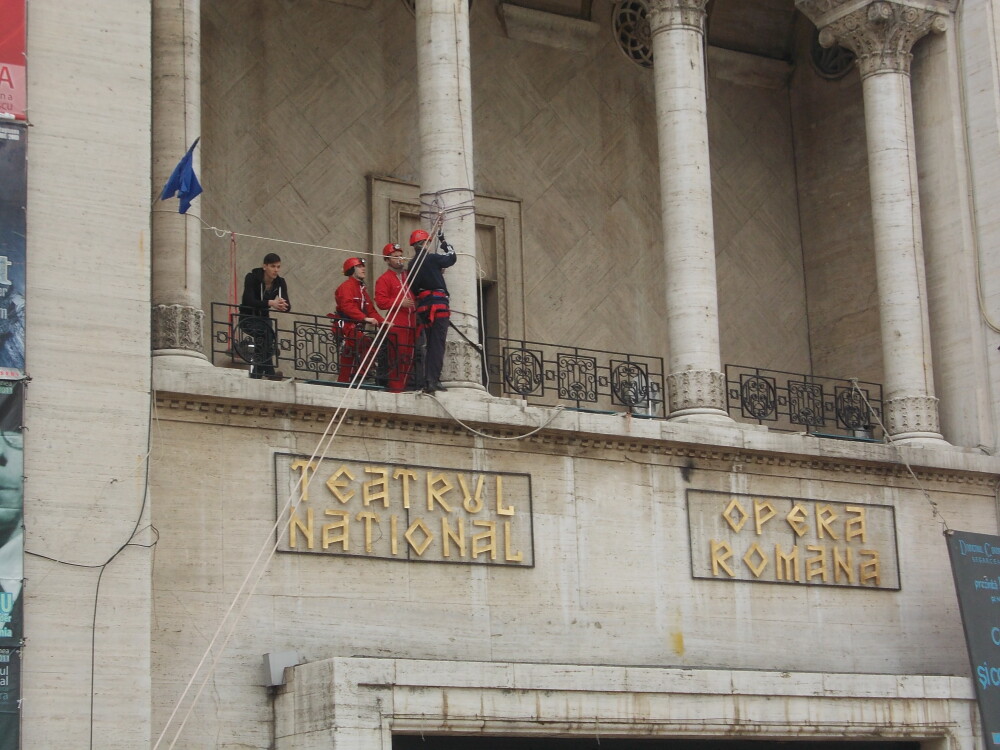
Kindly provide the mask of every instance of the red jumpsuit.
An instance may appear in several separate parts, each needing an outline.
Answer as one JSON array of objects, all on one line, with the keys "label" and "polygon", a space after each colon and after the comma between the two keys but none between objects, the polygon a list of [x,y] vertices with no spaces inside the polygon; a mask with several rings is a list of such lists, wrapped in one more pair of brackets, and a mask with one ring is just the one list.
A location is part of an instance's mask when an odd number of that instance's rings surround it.
[{"label": "red jumpsuit", "polygon": [[[343,336],[340,357],[338,382],[351,382],[371,345],[373,339],[364,332],[364,318],[375,318],[380,324],[384,320],[375,307],[364,284],[354,277],[348,277],[336,290],[335,295],[337,315],[343,320],[342,327]],[[374,364],[366,363],[370,372],[374,372]]]},{"label": "red jumpsuit", "polygon": [[[399,392],[405,388],[413,366],[416,335],[416,317],[414,308],[400,306],[400,295],[407,278],[407,271],[396,272],[389,268],[377,280],[375,286],[375,301],[379,308],[388,311],[398,305],[396,312],[390,319],[391,327],[389,332],[388,391]],[[413,301],[413,295],[407,291],[405,298]]]}]

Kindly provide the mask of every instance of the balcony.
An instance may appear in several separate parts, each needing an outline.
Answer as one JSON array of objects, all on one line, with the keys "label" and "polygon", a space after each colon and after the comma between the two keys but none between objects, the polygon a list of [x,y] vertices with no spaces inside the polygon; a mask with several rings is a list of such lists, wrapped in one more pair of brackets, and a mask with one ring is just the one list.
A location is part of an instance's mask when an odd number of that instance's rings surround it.
[{"label": "balcony", "polygon": [[[581,410],[614,413],[626,411],[644,417],[665,417],[663,367],[662,358],[636,354],[559,346],[523,340],[488,339],[483,371],[488,390],[495,395],[523,399],[534,405],[553,406],[560,404]],[[276,368],[303,380],[326,385],[346,384],[350,380],[342,368],[342,353],[350,346],[336,322],[328,317],[297,313],[277,313],[267,318],[240,315],[238,306],[213,302],[211,324],[212,362],[216,365],[244,366],[274,362]],[[363,387],[382,388],[384,363],[392,359],[394,342],[386,341],[377,357],[373,375],[366,379]],[[359,362],[366,352],[348,350],[349,358]]]},{"label": "balcony", "polygon": [[[534,341],[487,338],[482,380],[492,395],[521,399],[534,406],[562,406],[585,412],[624,413],[643,418],[666,419],[664,359],[655,356],[548,344]],[[777,431],[807,433],[815,436],[866,441],[881,441],[882,388],[881,384],[762,369],[743,365],[725,365],[727,413],[738,422],[762,425]],[[353,374],[350,363],[362,361],[375,330],[359,342],[346,340],[338,323],[326,316],[297,313],[278,313],[269,318],[240,316],[238,306],[213,302],[211,327],[212,361],[215,365],[246,366],[272,363],[285,374],[313,384],[346,386]],[[383,343],[370,374],[360,386],[367,389],[384,389],[387,362],[394,359],[396,342],[389,340]],[[414,352],[419,369],[420,350]]]},{"label": "balcony", "polygon": [[494,394],[525,399],[529,404],[553,406],[559,404],[577,409],[604,412],[629,412],[637,416],[665,418],[663,358],[646,355],[554,345],[531,341],[488,338],[486,361],[487,388]]},{"label": "balcony", "polygon": [[[213,302],[211,327],[212,361],[214,365],[244,366],[273,364],[277,370],[305,381],[325,385],[348,385],[353,375],[353,363],[361,363],[367,352],[366,342],[374,338],[375,328],[371,329],[369,337],[347,342],[338,320],[334,318],[301,313],[274,313],[268,318],[240,315],[239,306]],[[377,355],[375,365],[361,387],[380,388],[384,386],[385,362],[394,355],[395,341],[385,341]]]},{"label": "balcony", "polygon": [[739,365],[725,365],[727,406],[730,416],[738,421],[765,425],[774,430],[806,433],[822,437],[876,441],[883,437],[879,424],[882,416],[882,385],[875,383],[761,369]]}]

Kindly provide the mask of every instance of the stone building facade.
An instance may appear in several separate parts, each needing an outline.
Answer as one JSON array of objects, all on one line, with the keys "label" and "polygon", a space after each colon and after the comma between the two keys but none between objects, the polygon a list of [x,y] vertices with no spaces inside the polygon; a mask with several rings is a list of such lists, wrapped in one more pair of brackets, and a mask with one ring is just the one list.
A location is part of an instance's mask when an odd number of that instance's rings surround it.
[{"label": "stone building facade", "polygon": [[[970,749],[984,746],[943,533],[950,529],[998,533],[998,329],[1000,110],[997,15],[990,0],[168,0],[31,3],[28,18],[29,137],[25,621],[22,747],[410,748],[412,743],[547,740],[697,742],[899,743],[889,747]],[[298,322],[329,313],[344,257],[362,255],[380,273],[382,245],[440,225],[461,255],[447,276],[454,312],[444,374],[448,391],[434,396],[334,387],[287,365],[283,382],[250,379],[232,355],[231,287],[268,252],[279,252]],[[663,364],[643,405],[574,397],[539,402],[511,390],[510,370],[483,368],[478,344],[493,356],[545,346],[638,354]],[[862,383],[882,385],[873,424],[837,435],[816,423],[775,425],[746,411],[738,371],[833,377],[849,401]],[[196,163],[205,191],[187,215],[156,196],[179,158],[199,136]]]}]

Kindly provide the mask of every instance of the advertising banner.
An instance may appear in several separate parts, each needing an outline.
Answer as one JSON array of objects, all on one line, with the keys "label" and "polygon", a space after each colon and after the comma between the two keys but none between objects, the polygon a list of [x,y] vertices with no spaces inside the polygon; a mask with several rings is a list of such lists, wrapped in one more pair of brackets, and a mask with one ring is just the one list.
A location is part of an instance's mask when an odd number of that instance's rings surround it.
[{"label": "advertising banner", "polygon": [[973,680],[982,721],[985,748],[1000,747],[1000,537],[961,531],[948,531],[947,539],[953,574],[971,663]]},{"label": "advertising banner", "polygon": [[0,118],[26,120],[26,69],[25,0],[0,0]]},{"label": "advertising banner", "polygon": [[22,586],[23,582],[23,437],[21,430],[23,410],[23,382],[0,381],[0,648],[21,646],[23,638]]},{"label": "advertising banner", "polygon": [[8,648],[0,648],[0,750],[15,750],[19,749],[20,711],[20,688],[21,654],[20,649]]},{"label": "advertising banner", "polygon": [[26,126],[0,120],[0,379],[14,380],[24,377],[25,355],[25,324],[26,198]]}]

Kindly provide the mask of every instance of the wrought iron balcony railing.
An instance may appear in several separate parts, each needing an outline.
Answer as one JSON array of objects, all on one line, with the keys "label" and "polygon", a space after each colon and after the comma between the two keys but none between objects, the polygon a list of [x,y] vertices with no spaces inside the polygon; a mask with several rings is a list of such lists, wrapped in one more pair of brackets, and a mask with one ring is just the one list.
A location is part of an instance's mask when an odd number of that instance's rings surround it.
[{"label": "wrought iron balcony railing", "polygon": [[553,345],[530,341],[487,338],[486,370],[489,390],[495,394],[523,398],[532,404],[543,405],[567,404],[575,408],[599,411],[626,412],[649,417],[665,417],[663,359],[659,357]]},{"label": "wrought iron balcony railing", "polygon": [[[374,327],[364,336],[345,336],[343,328],[331,317],[299,313],[274,313],[268,318],[240,314],[239,306],[213,302],[211,324],[212,364],[271,366],[287,375],[291,374],[308,381],[331,383],[350,380],[356,366],[362,361],[375,333]],[[393,357],[397,343],[392,340],[385,340],[365,383],[370,386],[385,385],[385,362]]]},{"label": "wrought iron balcony railing", "polygon": [[[554,345],[531,341],[487,338],[484,377],[488,389],[496,395],[522,398],[535,405],[565,405],[584,410],[630,413],[644,417],[666,418],[663,358],[645,355]],[[728,412],[735,420],[765,425],[772,429],[860,439],[881,438],[877,423],[882,411],[882,388],[880,384],[761,369],[738,365],[726,365]],[[328,316],[294,313],[273,313],[270,318],[241,315],[237,305],[212,303],[211,334],[213,364],[269,365],[307,381],[333,384],[351,380],[352,368],[363,358],[373,335],[350,337]],[[365,387],[380,387],[386,384],[386,363],[395,360],[397,342],[390,339],[383,342]],[[418,347],[411,358],[421,361]]]},{"label": "wrought iron balcony railing", "polygon": [[762,423],[772,429],[860,439],[877,439],[881,434],[876,416],[880,419],[882,412],[882,384],[760,369],[738,365],[725,365],[729,415],[738,421]]}]

